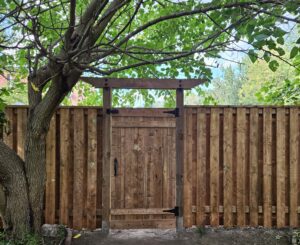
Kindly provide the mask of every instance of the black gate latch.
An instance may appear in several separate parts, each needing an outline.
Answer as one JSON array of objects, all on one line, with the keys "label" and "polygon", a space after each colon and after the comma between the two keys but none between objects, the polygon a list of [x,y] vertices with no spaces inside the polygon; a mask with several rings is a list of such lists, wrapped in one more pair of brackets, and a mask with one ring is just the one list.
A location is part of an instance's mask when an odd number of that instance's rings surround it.
[{"label": "black gate latch", "polygon": [[175,216],[179,216],[179,207],[177,206],[176,205],[174,209],[164,210],[162,211],[165,212],[170,213],[174,213]]},{"label": "black gate latch", "polygon": [[175,108],[174,110],[169,111],[165,111],[162,113],[172,114],[176,117],[179,117],[179,108]]},{"label": "black gate latch", "polygon": [[119,110],[117,109],[107,109],[106,112],[108,114],[115,114],[119,113]]}]

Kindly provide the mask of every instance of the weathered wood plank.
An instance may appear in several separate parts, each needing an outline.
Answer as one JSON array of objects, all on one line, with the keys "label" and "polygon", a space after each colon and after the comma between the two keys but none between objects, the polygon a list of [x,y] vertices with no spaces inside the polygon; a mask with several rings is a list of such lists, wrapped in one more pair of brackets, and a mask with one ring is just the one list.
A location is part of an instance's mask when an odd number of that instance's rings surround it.
[{"label": "weathered wood plank", "polygon": [[24,150],[25,143],[25,139],[27,120],[27,109],[25,108],[19,108],[17,111],[17,152],[20,157],[24,160],[24,155],[25,151]]},{"label": "weathered wood plank", "polygon": [[157,219],[155,220],[112,220],[111,223],[111,228],[114,229],[134,229],[149,228],[153,228],[166,229],[175,228],[176,224],[176,223],[175,219]]},{"label": "weathered wood plank", "polygon": [[219,199],[219,140],[220,134],[219,123],[220,125],[219,109],[215,108],[211,109],[210,132],[210,204],[211,208],[210,221],[210,225],[214,226],[218,226],[219,224],[219,208],[218,210],[220,200]]},{"label": "weathered wood plank", "polygon": [[285,115],[285,108],[277,108],[276,127],[276,191],[277,189],[276,198],[276,219],[277,227],[280,228],[285,226],[285,187],[286,167],[286,162],[285,164],[286,158],[286,141],[285,122],[286,124]]},{"label": "weathered wood plank", "polygon": [[56,202],[57,195],[56,192],[56,115],[54,115],[51,120],[50,127],[47,135],[46,142],[46,187],[45,198],[46,196],[45,205],[45,222],[48,224],[55,224],[56,222],[55,218]]},{"label": "weathered wood plank", "polygon": [[233,226],[232,206],[233,204],[233,181],[232,183],[233,177],[233,109],[229,108],[224,108],[224,142],[223,148],[224,170],[224,225],[225,227],[229,227]]},{"label": "weathered wood plank", "polygon": [[264,155],[263,162],[263,216],[263,225],[266,227],[271,227],[272,225],[272,112],[271,108],[266,108],[264,109],[263,118],[263,157]]},{"label": "weathered wood plank", "polygon": [[207,192],[206,182],[207,174],[206,168],[207,148],[207,143],[206,139],[207,135],[206,128],[207,128],[206,121],[206,113],[200,107],[197,111],[197,171],[197,185],[196,192],[197,198],[196,203],[197,201],[197,207],[196,222],[197,226],[205,226],[205,203]]},{"label": "weathered wood plank", "polygon": [[[185,109],[186,124],[185,151],[184,175],[184,187],[183,185],[184,191],[183,193],[184,197],[184,201],[183,205],[184,211],[183,218],[184,216],[184,226],[186,227],[190,227],[193,225],[192,214],[192,177],[193,173],[192,164],[192,133],[193,135],[192,126],[192,116],[191,109],[187,109],[186,111]],[[176,181],[180,178],[176,179]]]},{"label": "weathered wood plank", "polygon": [[256,108],[251,108],[250,111],[250,226],[252,226],[256,227],[258,224],[258,109]]},{"label": "weathered wood plank", "polygon": [[74,175],[73,198],[73,228],[77,229],[81,229],[83,226],[83,217],[84,201],[83,197],[84,191],[83,187],[84,169],[85,160],[84,157],[84,118],[84,111],[79,109],[79,110],[74,111]]},{"label": "weathered wood plank", "polygon": [[289,160],[290,168],[289,170],[290,178],[289,203],[290,201],[289,216],[289,227],[298,227],[299,223],[298,222],[298,217],[297,213],[298,205],[298,197],[297,193],[300,191],[299,187],[298,174],[300,170],[299,165],[299,142],[300,138],[299,125],[299,108],[290,108],[290,131],[289,136],[290,134],[289,145],[290,155]]},{"label": "weathered wood plank", "polygon": [[65,225],[69,225],[69,214],[68,210],[69,198],[68,177],[70,174],[69,168],[71,163],[70,148],[70,132],[69,128],[70,124],[70,109],[60,109],[60,209],[59,222]]},{"label": "weathered wood plank", "polygon": [[13,108],[9,107],[10,108],[6,108],[5,112],[6,118],[8,122],[4,131],[3,139],[4,143],[12,149],[13,149],[14,142],[14,134],[17,132],[14,132],[13,125],[14,124],[13,117]]},{"label": "weathered wood plank", "polygon": [[148,214],[159,215],[164,215],[168,214],[163,210],[174,208],[172,207],[167,207],[163,208],[137,208],[113,209],[111,210],[111,214],[114,215],[144,215]]},{"label": "weathered wood plank", "polygon": [[103,143],[102,141],[103,148],[102,177],[103,181],[102,186],[102,207],[103,211],[102,220],[102,228],[104,232],[108,232],[110,228],[111,214],[110,216],[111,204],[111,175],[112,171],[111,164],[111,158],[112,136],[112,118],[111,114],[107,114],[107,109],[111,109],[112,97],[112,92],[110,88],[103,88],[103,113],[104,111],[103,118]]},{"label": "weathered wood plank", "polygon": [[88,139],[87,144],[88,142],[87,163],[87,211],[86,209],[87,215],[87,228],[96,229],[96,207],[97,199],[96,201],[97,193],[97,177],[101,177],[97,175],[97,113],[96,109],[89,109],[88,112],[88,136],[87,134]]},{"label": "weathered wood plank", "polygon": [[208,81],[205,79],[161,79],[141,78],[137,79],[127,78],[105,78],[81,77],[80,79],[92,85],[97,88],[107,88],[107,87],[111,88],[134,89],[142,89],[146,88],[151,89],[180,89],[178,88],[186,89],[190,89],[204,83]]},{"label": "weathered wood plank", "polygon": [[161,120],[151,120],[137,121],[133,121],[129,123],[115,120],[113,120],[112,125],[112,127],[117,128],[168,128],[172,127],[175,128],[176,126],[176,125],[175,121],[170,121],[162,120],[163,118],[159,119]]},{"label": "weathered wood plank", "polygon": [[237,111],[237,225],[240,226],[246,226],[245,206],[246,192],[245,188],[246,180],[246,148],[245,150],[246,144],[246,113],[245,108],[238,108]]},{"label": "weathered wood plank", "polygon": [[[182,231],[184,226],[183,213],[184,205],[183,201],[184,193],[183,194],[184,187],[183,183],[184,179],[184,137],[185,133],[184,122],[184,118],[186,115],[184,109],[184,90],[180,88],[176,90],[176,106],[178,109],[179,115],[176,119],[176,134],[175,138],[176,142],[175,148],[176,146],[176,205],[178,208],[179,213],[176,219],[176,227],[177,231]],[[189,222],[186,223],[189,224]]]}]

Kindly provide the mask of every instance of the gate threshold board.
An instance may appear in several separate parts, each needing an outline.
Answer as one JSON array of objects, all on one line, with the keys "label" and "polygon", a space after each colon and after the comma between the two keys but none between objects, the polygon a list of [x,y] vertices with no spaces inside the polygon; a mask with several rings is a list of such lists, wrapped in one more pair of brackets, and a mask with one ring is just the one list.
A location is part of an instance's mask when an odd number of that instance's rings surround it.
[{"label": "gate threshold board", "polygon": [[111,228],[114,229],[133,229],[152,228],[157,228],[164,229],[175,228],[176,226],[176,220],[175,218],[173,219],[169,219],[141,220],[111,220]]}]

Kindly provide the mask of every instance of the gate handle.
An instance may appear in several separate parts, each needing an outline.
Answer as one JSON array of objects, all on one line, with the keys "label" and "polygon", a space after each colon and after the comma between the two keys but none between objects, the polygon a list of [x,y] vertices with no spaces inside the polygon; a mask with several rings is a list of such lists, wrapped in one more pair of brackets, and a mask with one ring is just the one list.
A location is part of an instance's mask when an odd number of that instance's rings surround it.
[{"label": "gate handle", "polygon": [[116,157],[114,160],[114,176],[117,176],[118,165],[118,161]]}]

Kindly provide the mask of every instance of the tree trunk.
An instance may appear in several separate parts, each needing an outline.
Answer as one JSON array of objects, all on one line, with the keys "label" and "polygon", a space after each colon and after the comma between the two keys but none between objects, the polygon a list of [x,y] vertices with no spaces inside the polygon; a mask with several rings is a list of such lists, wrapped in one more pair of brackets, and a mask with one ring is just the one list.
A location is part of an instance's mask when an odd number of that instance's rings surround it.
[{"label": "tree trunk", "polygon": [[45,150],[46,144],[46,133],[49,126],[41,127],[39,122],[37,128],[33,118],[33,120],[29,117],[26,137],[25,150],[25,170],[28,184],[31,215],[31,224],[34,232],[39,233],[42,224],[43,210],[43,205],[44,193],[46,177],[46,154]]},{"label": "tree trunk", "polygon": [[20,157],[0,140],[0,171],[1,185],[5,188],[6,200],[6,207],[5,214],[3,214],[5,223],[12,229],[12,233],[18,238],[22,239],[30,230],[30,213],[28,195],[27,183],[24,170],[24,163]]}]

